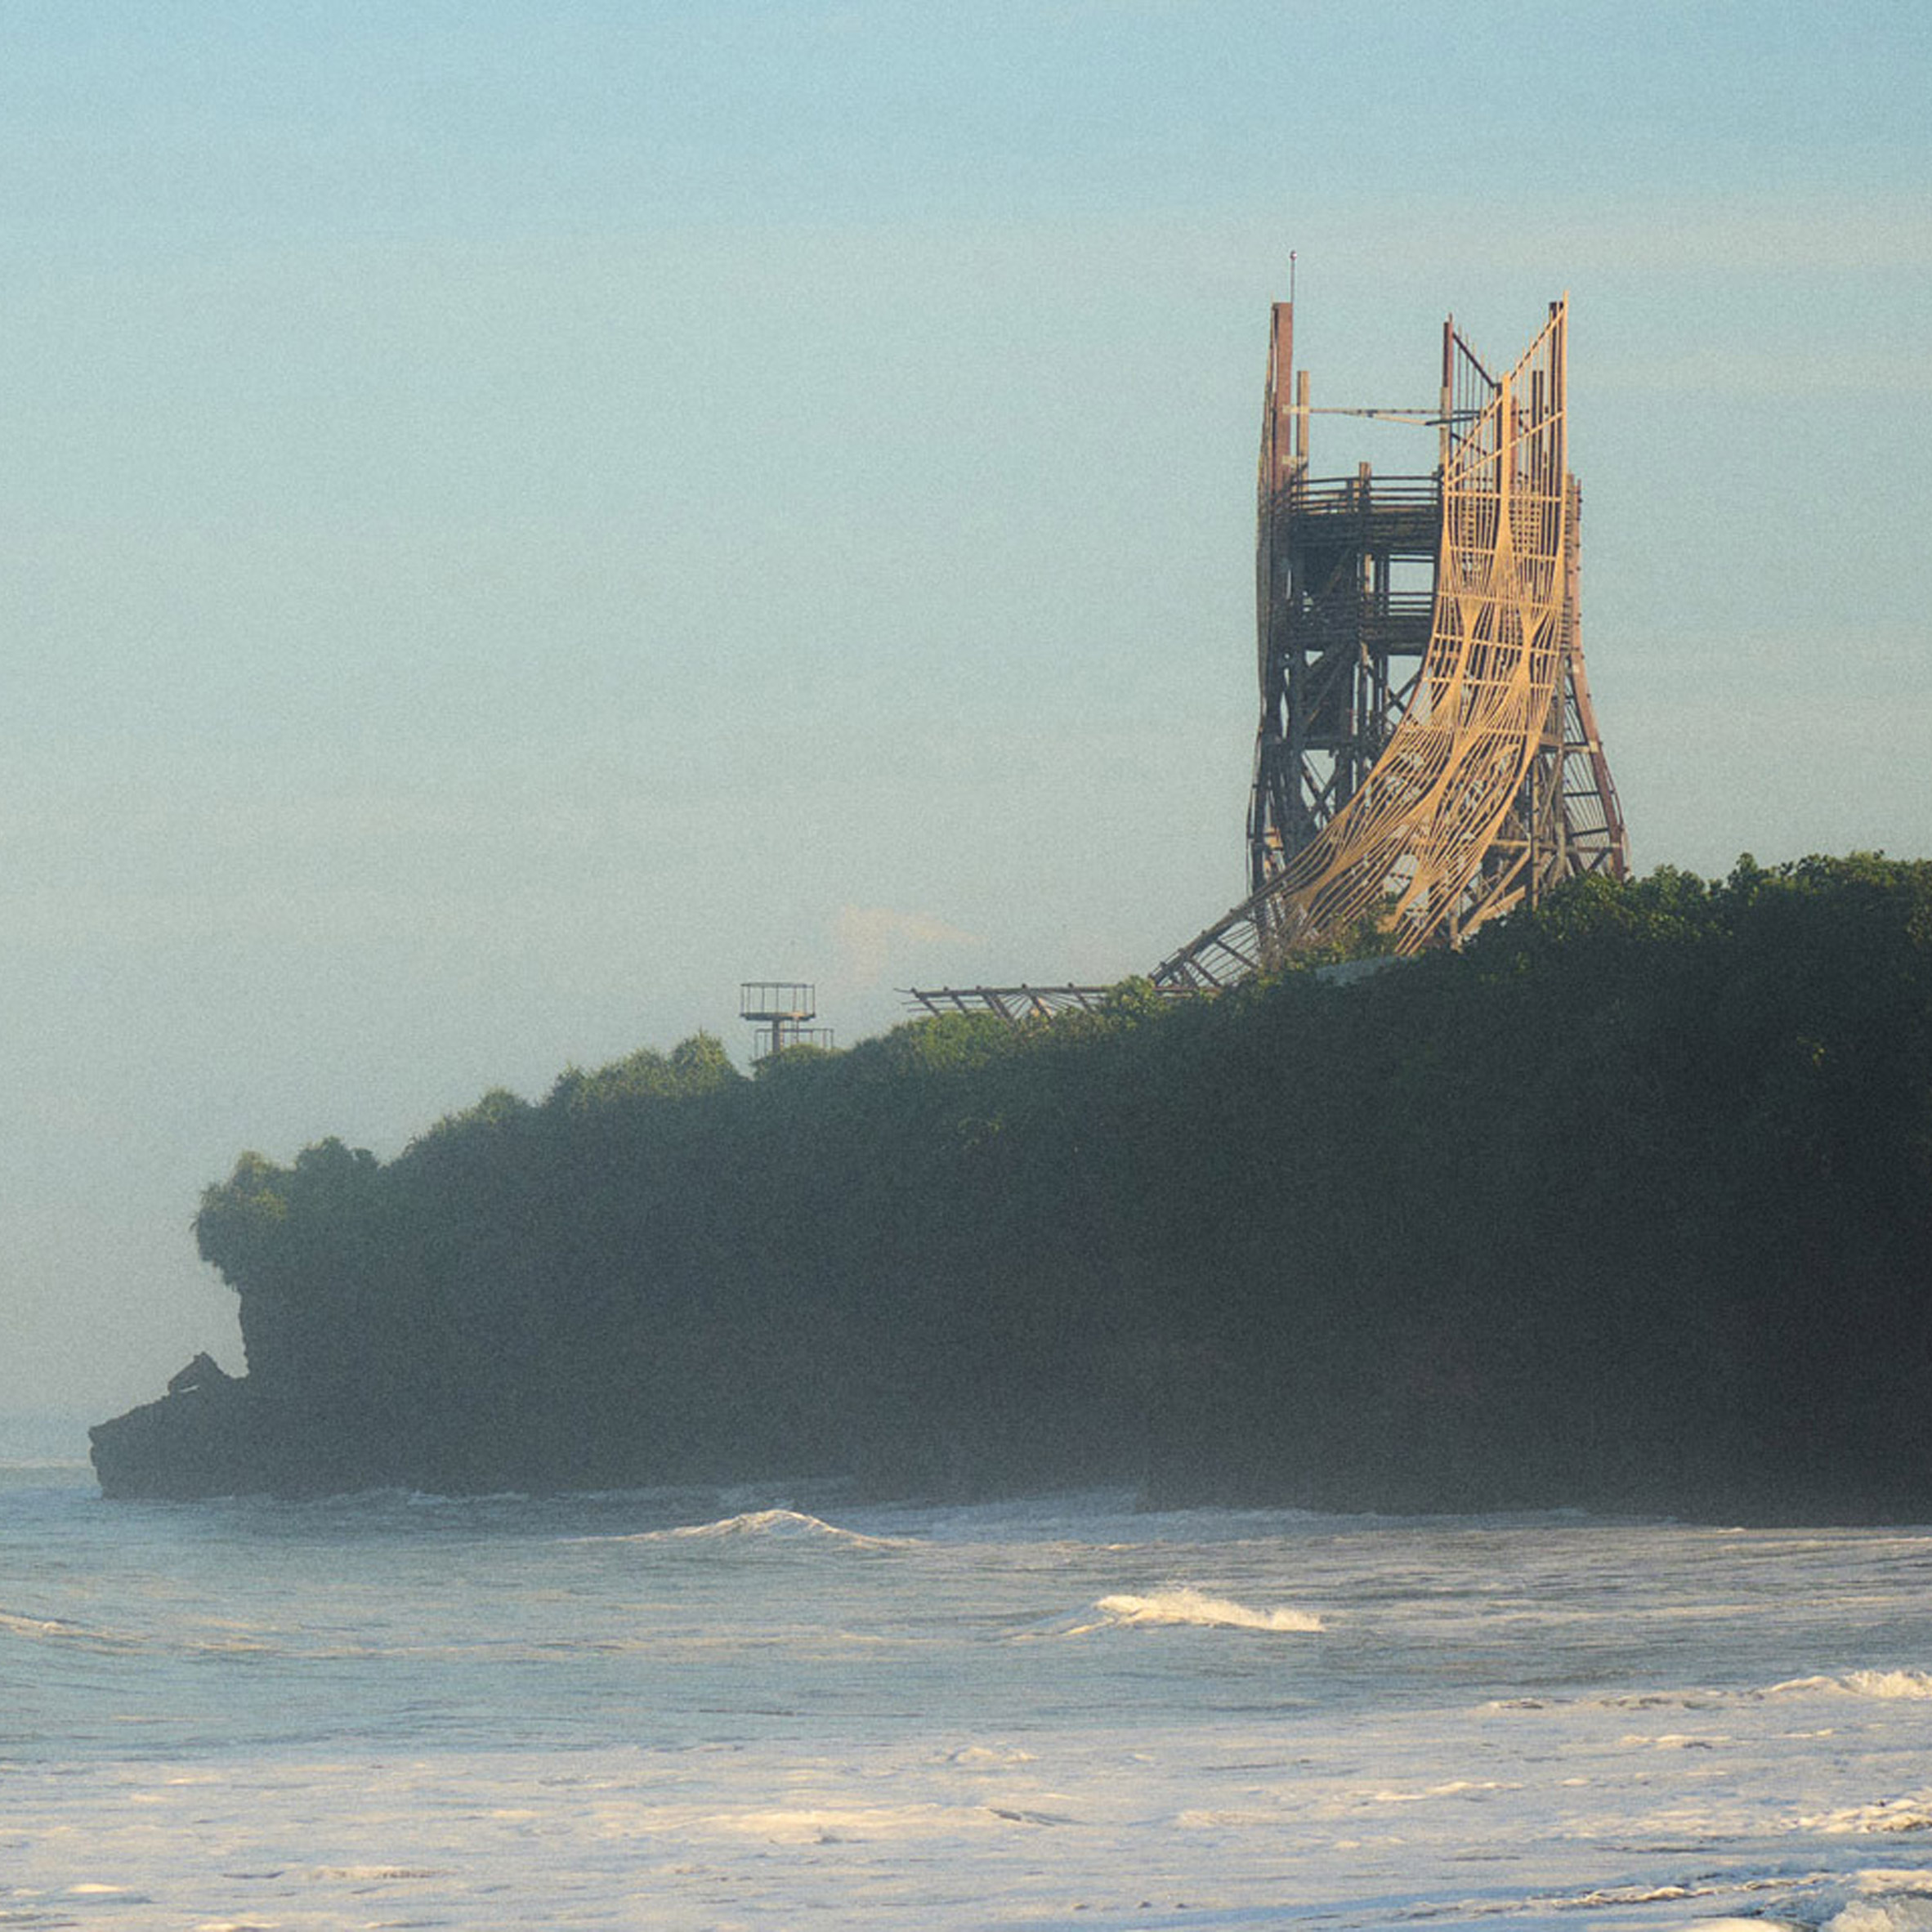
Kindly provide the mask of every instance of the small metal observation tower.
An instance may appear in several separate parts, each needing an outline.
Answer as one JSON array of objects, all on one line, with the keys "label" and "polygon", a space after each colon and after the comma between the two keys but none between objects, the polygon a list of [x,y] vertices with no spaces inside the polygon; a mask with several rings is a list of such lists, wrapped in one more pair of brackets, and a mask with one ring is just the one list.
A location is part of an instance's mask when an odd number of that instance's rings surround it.
[{"label": "small metal observation tower", "polygon": [[754,1065],[794,1046],[808,1044],[829,1049],[835,1044],[834,1029],[809,1024],[816,1017],[816,987],[806,982],[740,982],[740,1018],[763,1029],[754,1046]]}]

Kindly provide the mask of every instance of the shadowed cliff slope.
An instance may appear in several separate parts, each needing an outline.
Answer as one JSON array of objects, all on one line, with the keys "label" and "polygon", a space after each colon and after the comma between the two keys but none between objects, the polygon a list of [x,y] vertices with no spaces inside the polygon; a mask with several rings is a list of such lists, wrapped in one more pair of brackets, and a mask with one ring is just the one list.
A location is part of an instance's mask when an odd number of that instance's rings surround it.
[{"label": "shadowed cliff slope", "polygon": [[96,1464],[109,1493],[557,1487],[846,1473],[874,1491],[956,1494],[1127,1478],[1160,1500],[1267,1500],[1400,1510],[1563,1504],[1791,1518],[1932,1514],[1932,868],[1860,856],[1761,870],[1747,861],[1716,886],[1669,870],[1626,886],[1584,880],[1447,954],[1338,987],[1298,972],[1213,1001],[1168,1003],[1129,982],[1107,1011],[1017,1030],[974,1017],[922,1021],[837,1056],[796,1049],[746,1080],[707,1037],[560,1080],[539,1104],[494,1093],[385,1163],[327,1139],[283,1167],[251,1153],[203,1197],[201,1250],[239,1293],[248,1376],[195,1387],[96,1430]]}]

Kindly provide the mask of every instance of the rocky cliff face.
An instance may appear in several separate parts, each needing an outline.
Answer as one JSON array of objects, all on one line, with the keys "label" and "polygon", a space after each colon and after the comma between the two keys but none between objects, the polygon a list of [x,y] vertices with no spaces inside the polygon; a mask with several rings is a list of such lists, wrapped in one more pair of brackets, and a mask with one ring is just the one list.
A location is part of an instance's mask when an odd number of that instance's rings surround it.
[{"label": "rocky cliff face", "polygon": [[184,1388],[90,1429],[93,1463],[105,1496],[187,1500],[213,1496],[260,1492],[271,1487],[272,1460],[256,1393],[241,1379]]}]

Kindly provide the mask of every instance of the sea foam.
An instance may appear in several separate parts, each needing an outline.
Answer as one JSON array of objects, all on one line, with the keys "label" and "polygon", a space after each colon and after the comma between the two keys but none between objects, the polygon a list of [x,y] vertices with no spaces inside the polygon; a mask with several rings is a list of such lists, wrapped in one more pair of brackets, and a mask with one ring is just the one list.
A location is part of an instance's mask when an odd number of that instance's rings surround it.
[{"label": "sea foam", "polygon": [[1869,1698],[1918,1700],[1932,1699],[1932,1675],[1921,1670],[1907,1668],[1890,1670],[1858,1670],[1836,1676],[1822,1675],[1791,1679],[1770,1686],[1765,1695],[1778,1696],[1797,1693],[1836,1693]]},{"label": "sea foam", "polygon": [[1823,1932],[1932,1932],[1932,1898],[1919,1894],[1855,1899],[1846,1905],[1827,1922]]},{"label": "sea foam", "polygon": [[[1836,1697],[1891,1702],[1932,1700],[1932,1673],[1913,1668],[1854,1670],[1837,1675],[1816,1674],[1786,1679],[1754,1688],[1724,1688],[1706,1686],[1630,1692],[1577,1700],[1581,1705],[1608,1709],[1639,1711],[1670,1709],[1702,1711],[1754,1704],[1773,1699]],[[1527,1711],[1553,1707],[1566,1700],[1541,1697],[1521,1697],[1498,1701],[1492,1708]]]},{"label": "sea foam", "polygon": [[70,1492],[0,1493],[0,1747],[7,1778],[0,1919],[107,1929],[432,1923],[496,1932],[539,1925],[837,1925],[842,1932],[974,1932],[990,1925],[1450,1928],[1770,1926],[1800,1932],[1932,1932],[1932,1793],[1925,1745],[1932,1615],[1916,1585],[1932,1563],[1932,1536],[1809,1540],[1648,1524],[1499,1524],[1487,1518],[1323,1528],[1210,1512],[1136,1519],[1111,1496],[987,1509],[880,1505],[794,1483],[743,1494],[705,1487],[407,1509],[393,1496],[311,1505],[104,1505],[78,1481]]},{"label": "sea foam", "polygon": [[1796,1821],[1800,1829],[1831,1836],[1924,1832],[1932,1829],[1932,1791],[1922,1791],[1917,1793],[1801,1817]]},{"label": "sea foam", "polygon": [[1087,1611],[1035,1626],[1031,1635],[1076,1635],[1107,1628],[1161,1626],[1225,1629],[1277,1633],[1314,1633],[1324,1628],[1319,1616],[1292,1608],[1257,1609],[1187,1586],[1174,1586],[1147,1594],[1117,1593],[1098,1599]]},{"label": "sea foam", "polygon": [[117,1651],[139,1648],[141,1638],[111,1630],[93,1627],[59,1618],[42,1618],[0,1611],[0,1636],[73,1644],[78,1648]]}]

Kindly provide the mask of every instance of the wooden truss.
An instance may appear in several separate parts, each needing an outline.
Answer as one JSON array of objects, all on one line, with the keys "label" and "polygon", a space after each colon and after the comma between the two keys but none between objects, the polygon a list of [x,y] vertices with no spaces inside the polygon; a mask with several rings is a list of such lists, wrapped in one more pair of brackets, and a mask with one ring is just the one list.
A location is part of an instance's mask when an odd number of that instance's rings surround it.
[{"label": "wooden truss", "polygon": [[[1263,421],[1258,560],[1262,708],[1250,820],[1250,896],[1155,970],[1162,987],[1212,990],[1310,950],[1361,938],[1398,955],[1460,937],[1564,877],[1597,870],[1621,877],[1627,864],[1621,817],[1590,703],[1578,623],[1578,490],[1567,463],[1567,302],[1559,302],[1518,364],[1494,378],[1449,322],[1445,327],[1441,408],[1442,466],[1435,477],[1311,482],[1307,475],[1308,382],[1286,402],[1293,313],[1277,304]],[[1419,521],[1433,527],[1427,642],[1411,669],[1417,645]]]},{"label": "wooden truss", "polygon": [[[1589,699],[1579,619],[1579,490],[1567,463],[1567,297],[1512,370],[1494,377],[1449,321],[1444,326],[1440,397],[1435,414],[1410,418],[1438,427],[1441,462],[1433,475],[1310,479],[1308,374],[1293,369],[1293,304],[1274,305],[1258,477],[1257,617],[1261,708],[1248,821],[1250,896],[1154,969],[1155,986],[1170,995],[1218,990],[1311,952],[1349,946],[1400,955],[1462,937],[1565,878],[1595,871],[1621,878],[1628,867],[1623,821]],[[1013,1019],[1098,1003],[1104,988],[1021,986],[914,992],[928,1011],[991,1010]]]}]

